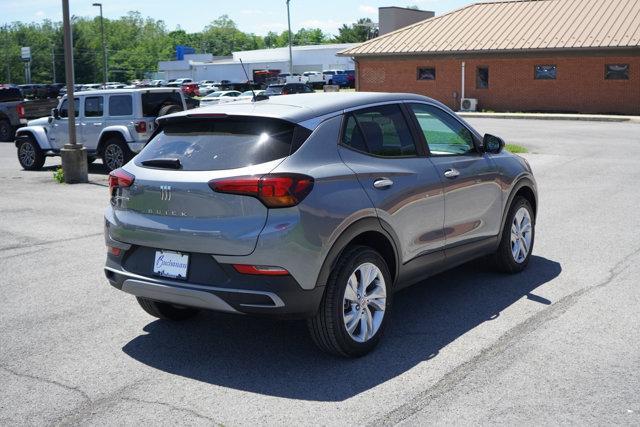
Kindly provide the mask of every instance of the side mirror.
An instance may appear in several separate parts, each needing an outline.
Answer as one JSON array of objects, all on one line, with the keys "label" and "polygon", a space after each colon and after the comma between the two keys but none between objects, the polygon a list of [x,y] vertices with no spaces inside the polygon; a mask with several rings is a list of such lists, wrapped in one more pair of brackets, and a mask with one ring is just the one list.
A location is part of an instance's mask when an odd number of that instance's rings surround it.
[{"label": "side mirror", "polygon": [[497,154],[501,152],[505,146],[504,140],[499,137],[489,134],[485,134],[483,140],[483,151],[487,153],[493,154]]},{"label": "side mirror", "polygon": [[56,119],[60,119],[60,116],[58,108],[53,108],[51,111],[51,116]]}]

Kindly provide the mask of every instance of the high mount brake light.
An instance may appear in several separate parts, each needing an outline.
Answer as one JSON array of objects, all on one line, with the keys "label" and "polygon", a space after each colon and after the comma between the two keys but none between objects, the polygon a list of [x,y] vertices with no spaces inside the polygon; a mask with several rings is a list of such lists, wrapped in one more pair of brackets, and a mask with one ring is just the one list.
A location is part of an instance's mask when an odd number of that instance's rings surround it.
[{"label": "high mount brake light", "polygon": [[109,174],[108,178],[108,182],[110,194],[113,194],[113,190],[116,188],[130,187],[133,183],[135,179],[134,175],[127,172],[122,169],[116,169]]},{"label": "high mount brake light", "polygon": [[215,191],[221,193],[250,196],[259,199],[267,208],[278,208],[291,207],[300,203],[309,193],[312,190],[314,182],[313,178],[302,174],[270,174],[262,177],[241,177],[226,179],[213,180],[209,182],[209,186]]}]

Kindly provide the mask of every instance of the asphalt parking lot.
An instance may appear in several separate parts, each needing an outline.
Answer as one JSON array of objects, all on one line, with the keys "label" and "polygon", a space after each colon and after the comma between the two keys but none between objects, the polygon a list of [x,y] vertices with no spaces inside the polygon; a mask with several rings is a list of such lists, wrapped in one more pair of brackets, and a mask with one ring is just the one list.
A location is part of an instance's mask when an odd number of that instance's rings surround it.
[{"label": "asphalt parking lot", "polygon": [[133,297],[109,287],[102,270],[105,253],[101,215],[107,203],[106,176],[99,165],[91,165],[91,184],[68,186],[55,183],[51,174],[60,159],[48,159],[49,170],[25,173],[18,165],[13,144],[0,143],[0,385],[0,424],[191,424],[416,424],[640,424],[640,290],[637,279],[640,275],[640,124],[624,123],[474,119],[470,122],[481,131],[494,133],[529,149],[528,158],[539,183],[540,203],[534,256],[528,270],[517,276],[497,275],[478,261],[398,293],[386,339],[372,355],[356,360],[335,359],[317,352],[302,322],[264,320],[207,313],[182,323],[171,324],[155,320],[140,309]]}]

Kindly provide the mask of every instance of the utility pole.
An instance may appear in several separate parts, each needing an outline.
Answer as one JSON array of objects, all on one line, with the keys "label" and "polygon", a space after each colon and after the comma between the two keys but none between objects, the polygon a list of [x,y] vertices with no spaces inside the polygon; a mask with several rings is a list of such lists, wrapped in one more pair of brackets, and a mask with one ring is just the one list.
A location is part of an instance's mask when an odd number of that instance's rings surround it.
[{"label": "utility pole", "polygon": [[104,64],[103,85],[106,89],[106,84],[108,80],[108,73],[107,52],[105,38],[103,19],[102,4],[100,3],[93,3],[93,6],[99,7],[100,13],[100,21],[102,40],[103,56]]},{"label": "utility pole", "polygon": [[88,166],[86,153],[86,149],[76,141],[75,111],[76,111],[74,95],[73,45],[71,28],[69,16],[69,0],[62,0],[63,16],[64,48],[65,72],[65,76],[67,91],[67,118],[69,141],[61,150],[62,164],[64,175],[65,183],[77,183],[88,182]]},{"label": "utility pole", "polygon": [[52,46],[51,48],[52,68],[52,83],[56,84],[56,78],[55,59],[55,46]]},{"label": "utility pole", "polygon": [[288,27],[289,49],[289,74],[293,75],[292,47],[292,37],[291,28],[290,11],[289,6],[290,0],[286,0],[287,10]]}]

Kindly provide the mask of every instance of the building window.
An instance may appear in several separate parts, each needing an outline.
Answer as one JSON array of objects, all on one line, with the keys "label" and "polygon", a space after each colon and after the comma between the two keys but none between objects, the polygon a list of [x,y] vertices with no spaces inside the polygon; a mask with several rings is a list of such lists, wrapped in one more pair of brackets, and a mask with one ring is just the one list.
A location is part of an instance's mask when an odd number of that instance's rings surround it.
[{"label": "building window", "polygon": [[535,65],[535,80],[555,80],[557,77],[557,65]]},{"label": "building window", "polygon": [[489,68],[487,67],[479,67],[477,68],[476,77],[476,88],[479,89],[485,89],[489,88]]},{"label": "building window", "polygon": [[610,80],[629,80],[629,64],[607,64],[605,67],[605,79]]},{"label": "building window", "polygon": [[436,78],[436,71],[434,67],[422,67],[417,69],[417,80],[435,80]]}]

